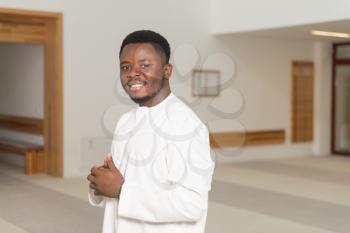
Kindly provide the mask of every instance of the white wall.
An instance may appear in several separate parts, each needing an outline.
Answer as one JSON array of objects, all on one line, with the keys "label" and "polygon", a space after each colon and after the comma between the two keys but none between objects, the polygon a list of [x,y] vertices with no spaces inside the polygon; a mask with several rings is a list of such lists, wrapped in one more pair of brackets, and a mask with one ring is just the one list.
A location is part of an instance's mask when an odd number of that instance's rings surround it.
[{"label": "white wall", "polygon": [[313,151],[315,155],[326,155],[330,153],[331,147],[331,100],[332,72],[332,47],[330,43],[324,42],[316,42],[314,46],[315,75],[315,83],[314,124],[314,142]]},{"label": "white wall", "polygon": [[29,1],[21,0],[1,0],[0,3],[0,7],[5,8],[27,9],[34,10],[45,10],[50,11],[48,10],[55,11],[62,11],[63,0],[33,0]]},{"label": "white wall", "polygon": [[[286,128],[289,141],[290,81],[290,60],[313,60],[313,45],[309,42],[273,41],[244,38],[222,37],[212,37],[210,30],[210,0],[177,1],[165,0],[142,2],[138,1],[118,2],[110,0],[102,2],[77,0],[73,1],[64,0],[55,2],[52,6],[45,1],[20,1],[2,0],[0,6],[8,6],[21,8],[63,11],[64,15],[64,170],[65,176],[84,175],[88,173],[88,167],[92,162],[99,161],[103,153],[109,150],[108,139],[104,127],[111,131],[122,113],[131,108],[131,104],[125,104],[115,93],[114,84],[119,83],[118,54],[120,43],[127,33],[137,29],[151,29],[161,32],[171,42],[173,53],[185,45],[195,48],[198,52],[184,54],[178,59],[172,59],[175,69],[172,84],[174,93],[192,103],[194,109],[213,131],[222,130],[224,124],[222,112],[235,113],[241,107],[240,96],[245,99],[243,111],[234,118],[228,119],[229,127],[225,126],[225,130],[240,129],[248,130]],[[196,67],[221,67],[224,81],[234,77],[234,81],[211,106],[220,110],[220,114],[210,112],[210,100],[197,101],[190,95],[190,74],[178,68],[183,65],[194,63]],[[231,158],[223,157],[222,161],[245,157],[252,158],[256,157],[279,156],[311,153],[311,145],[290,145],[288,141],[286,145],[249,148],[235,155]],[[231,60],[235,61],[236,65],[230,64]]]},{"label": "white wall", "polygon": [[243,1],[239,0],[212,0],[212,32],[215,34],[220,34],[245,31],[258,30],[273,28],[292,26],[331,21],[341,20],[350,18],[350,1],[346,0],[321,0],[307,0],[309,1],[297,0],[292,1],[284,0],[267,0],[263,1],[247,0]]}]

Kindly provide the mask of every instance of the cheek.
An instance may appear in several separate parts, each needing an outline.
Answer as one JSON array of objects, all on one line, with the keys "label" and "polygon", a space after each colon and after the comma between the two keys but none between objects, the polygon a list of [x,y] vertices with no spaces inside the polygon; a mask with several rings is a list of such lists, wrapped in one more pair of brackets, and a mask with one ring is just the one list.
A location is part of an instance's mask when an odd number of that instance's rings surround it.
[{"label": "cheek", "polygon": [[127,80],[126,75],[121,75],[120,77],[120,81],[122,85],[126,85]]},{"label": "cheek", "polygon": [[158,89],[162,84],[162,78],[153,78],[150,83],[150,86],[155,89]]},{"label": "cheek", "polygon": [[156,71],[158,72],[151,72],[147,74],[144,75],[147,75],[149,82],[151,85],[155,85],[157,86],[161,84],[163,79],[163,75],[164,76],[162,72]]}]

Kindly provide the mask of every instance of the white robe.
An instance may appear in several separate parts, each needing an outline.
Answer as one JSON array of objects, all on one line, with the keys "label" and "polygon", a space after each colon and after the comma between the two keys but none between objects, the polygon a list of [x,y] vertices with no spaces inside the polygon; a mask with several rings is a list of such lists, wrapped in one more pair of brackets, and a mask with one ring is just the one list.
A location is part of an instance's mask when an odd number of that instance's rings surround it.
[{"label": "white robe", "polygon": [[102,233],[204,233],[208,206],[208,193],[211,187],[211,181],[215,163],[211,160],[208,132],[207,128],[193,112],[190,108],[174,95],[170,95],[155,107],[138,107],[128,112],[121,117],[117,124],[111,148],[113,159],[117,167],[125,178],[119,201],[115,198],[108,198],[94,195],[91,189],[89,193],[89,200],[92,205],[105,208]]}]

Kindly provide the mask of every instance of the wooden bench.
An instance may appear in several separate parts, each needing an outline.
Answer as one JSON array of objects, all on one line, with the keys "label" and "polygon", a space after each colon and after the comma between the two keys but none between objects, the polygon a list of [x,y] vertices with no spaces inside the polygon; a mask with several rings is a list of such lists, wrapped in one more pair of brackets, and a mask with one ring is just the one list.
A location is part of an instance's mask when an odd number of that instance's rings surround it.
[{"label": "wooden bench", "polygon": [[[26,142],[22,140],[16,140],[4,137],[0,137],[0,151],[12,153],[21,155],[25,156],[25,174],[32,174],[45,172],[45,165],[44,148],[42,145]],[[30,134],[43,135],[44,132],[43,127],[43,120],[41,119],[4,115],[0,115],[0,128],[12,131],[30,133]]]}]

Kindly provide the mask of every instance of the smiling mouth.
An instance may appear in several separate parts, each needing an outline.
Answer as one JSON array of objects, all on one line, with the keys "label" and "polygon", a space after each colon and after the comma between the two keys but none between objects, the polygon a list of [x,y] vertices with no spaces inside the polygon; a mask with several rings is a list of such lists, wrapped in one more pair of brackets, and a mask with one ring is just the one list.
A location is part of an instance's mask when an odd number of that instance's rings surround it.
[{"label": "smiling mouth", "polygon": [[145,83],[140,81],[131,81],[127,83],[127,86],[130,91],[137,91],[144,87]]}]

